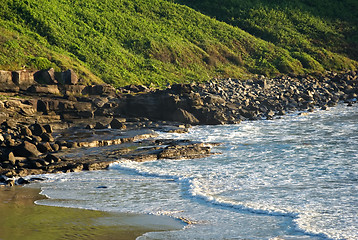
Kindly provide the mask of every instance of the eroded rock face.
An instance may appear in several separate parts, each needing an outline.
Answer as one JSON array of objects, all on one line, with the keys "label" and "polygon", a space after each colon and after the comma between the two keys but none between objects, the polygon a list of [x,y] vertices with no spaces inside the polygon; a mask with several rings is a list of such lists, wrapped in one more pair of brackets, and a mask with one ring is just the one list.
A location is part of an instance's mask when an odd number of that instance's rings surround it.
[{"label": "eroded rock face", "polygon": [[20,70],[21,71],[16,71],[12,72],[12,77],[14,84],[20,88],[22,90],[26,90],[27,88],[35,83],[34,76],[35,72],[34,71]]},{"label": "eroded rock face", "polygon": [[15,92],[19,91],[19,87],[13,82],[12,77],[12,72],[8,71],[4,71],[0,70],[0,89],[2,89],[4,91],[15,91]]}]

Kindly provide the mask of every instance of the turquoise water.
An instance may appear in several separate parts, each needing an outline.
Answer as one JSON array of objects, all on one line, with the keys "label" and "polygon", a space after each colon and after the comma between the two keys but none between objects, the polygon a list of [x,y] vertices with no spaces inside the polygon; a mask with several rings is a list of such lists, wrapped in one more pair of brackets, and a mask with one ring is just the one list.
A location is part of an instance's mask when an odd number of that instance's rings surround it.
[{"label": "turquoise water", "polygon": [[[223,142],[220,146],[213,147],[212,151],[222,153],[207,158],[191,160],[161,161],[138,163],[121,160],[106,171],[85,172],[56,175],[47,175],[50,180],[42,184],[42,193],[51,199],[38,201],[39,204],[94,209],[117,212],[126,212],[165,215],[185,219],[194,223],[178,231],[147,233],[138,239],[358,239],[358,106],[348,107],[341,105],[326,111],[318,111],[305,116],[293,115],[270,121],[250,121],[235,125],[211,126],[200,126],[192,128],[188,134],[167,134],[161,133],[161,137],[184,138],[209,142]],[[104,185],[108,188],[96,188]]]}]

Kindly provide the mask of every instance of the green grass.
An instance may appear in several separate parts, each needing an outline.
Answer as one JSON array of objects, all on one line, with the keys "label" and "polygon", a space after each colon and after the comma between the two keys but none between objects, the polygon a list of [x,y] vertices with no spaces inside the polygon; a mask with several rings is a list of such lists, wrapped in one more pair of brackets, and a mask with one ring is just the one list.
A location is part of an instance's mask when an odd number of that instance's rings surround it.
[{"label": "green grass", "polygon": [[[348,40],[341,46],[337,41],[346,37],[345,33],[351,28],[354,34],[354,24],[344,19],[340,20],[344,26],[340,33],[335,27],[337,23],[331,18],[327,20],[308,11],[304,11],[297,8],[293,11],[296,15],[291,17],[289,8],[272,7],[263,3],[266,1],[255,1],[262,4],[254,8],[248,4],[246,8],[237,8],[238,1],[221,1],[222,5],[215,1],[211,1],[221,6],[217,14],[213,14],[214,8],[206,1],[190,1],[190,7],[163,0],[108,0],[104,1],[86,0],[71,1],[67,0],[3,0],[0,10],[0,68],[11,70],[19,69],[24,65],[31,69],[42,69],[54,67],[56,71],[72,68],[84,79],[89,82],[105,82],[118,86],[130,84],[142,84],[164,86],[169,83],[199,81],[203,81],[216,77],[244,77],[254,74],[272,75],[291,73],[307,73],[328,70],[338,71],[357,68],[356,58],[347,49],[353,44]],[[329,44],[322,40],[321,34],[332,40]],[[293,19],[307,19],[297,24]],[[187,1],[180,1],[183,5]]]}]

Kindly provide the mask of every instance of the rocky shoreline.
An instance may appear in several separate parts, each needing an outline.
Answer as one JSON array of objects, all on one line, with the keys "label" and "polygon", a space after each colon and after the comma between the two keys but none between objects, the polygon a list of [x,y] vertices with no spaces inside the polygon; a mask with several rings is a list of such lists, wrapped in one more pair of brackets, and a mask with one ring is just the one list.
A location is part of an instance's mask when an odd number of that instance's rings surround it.
[{"label": "rocky shoreline", "polygon": [[357,102],[358,88],[358,72],[352,71],[340,74],[329,72],[319,75],[295,76],[283,76],[271,79],[261,76],[246,80],[229,79],[215,80],[204,83],[176,84],[162,90],[132,85],[116,89],[109,85],[83,85],[72,70],[58,73],[50,69],[41,71],[0,71],[0,182],[9,185],[28,183],[22,177],[35,174],[104,169],[119,159],[128,159],[134,161],[147,161],[160,159],[197,158],[211,155],[211,146],[218,143],[204,143],[185,140],[159,139],[157,131],[185,133],[191,125],[208,124],[236,124],[243,120],[274,119],[292,111],[310,112],[316,108],[327,110],[343,101],[349,106]]}]

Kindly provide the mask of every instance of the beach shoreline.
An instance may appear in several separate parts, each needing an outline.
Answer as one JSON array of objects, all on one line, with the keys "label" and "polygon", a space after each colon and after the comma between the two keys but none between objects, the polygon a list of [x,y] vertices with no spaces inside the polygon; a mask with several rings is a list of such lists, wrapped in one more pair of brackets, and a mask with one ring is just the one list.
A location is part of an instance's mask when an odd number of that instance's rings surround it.
[{"label": "beach shoreline", "polygon": [[125,239],[135,239],[147,232],[178,230],[184,227],[184,222],[164,216],[145,215],[121,213],[113,213],[91,210],[46,206],[33,203],[38,200],[47,198],[39,194],[41,190],[37,187],[29,185],[25,187],[18,186],[12,187],[0,187],[0,210],[1,214],[0,223],[0,240],[33,239]]}]

